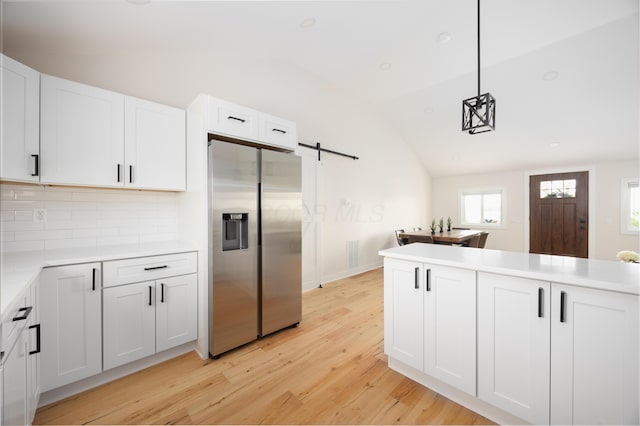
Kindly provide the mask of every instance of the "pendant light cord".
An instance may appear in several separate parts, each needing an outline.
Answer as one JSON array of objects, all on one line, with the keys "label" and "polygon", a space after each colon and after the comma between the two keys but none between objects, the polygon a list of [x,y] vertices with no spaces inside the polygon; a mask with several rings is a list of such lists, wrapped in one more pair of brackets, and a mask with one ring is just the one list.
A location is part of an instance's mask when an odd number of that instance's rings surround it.
[{"label": "pendant light cord", "polygon": [[477,72],[478,80],[478,98],[481,94],[480,77],[480,71],[481,67],[480,62],[480,0],[477,0],[477,52],[478,74]]}]

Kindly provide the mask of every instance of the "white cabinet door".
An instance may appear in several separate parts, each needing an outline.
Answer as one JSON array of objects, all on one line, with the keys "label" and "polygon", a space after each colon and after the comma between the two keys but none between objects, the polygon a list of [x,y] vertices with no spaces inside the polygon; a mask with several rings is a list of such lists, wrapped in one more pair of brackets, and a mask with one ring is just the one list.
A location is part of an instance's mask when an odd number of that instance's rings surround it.
[{"label": "white cabinet door", "polygon": [[46,183],[103,186],[124,186],[124,95],[42,74],[41,79],[41,182]]},{"label": "white cabinet door", "polygon": [[40,275],[40,300],[44,301],[40,307],[42,329],[41,388],[43,392],[102,372],[102,340],[100,263],[93,263],[47,268]]},{"label": "white cabinet door", "polygon": [[0,69],[1,75],[1,116],[2,130],[1,165],[0,178],[5,179],[33,182],[39,182],[39,158],[40,150],[39,145],[40,139],[40,73],[8,57],[1,55]]},{"label": "white cabinet door", "polygon": [[424,293],[424,324],[425,330],[424,353],[425,357],[424,372],[472,395],[476,396],[476,272],[471,270],[424,264],[425,278]]},{"label": "white cabinet door", "polygon": [[256,141],[259,137],[258,111],[239,105],[219,99],[210,97],[209,100],[209,133],[218,134],[240,139]]},{"label": "white cabinet door", "polygon": [[480,272],[478,276],[477,304],[478,308],[478,397],[483,400],[529,422],[536,424],[547,424],[549,420],[550,317],[550,283]]},{"label": "white cabinet door", "polygon": [[151,281],[105,288],[103,292],[104,299],[103,314],[104,349],[103,361],[105,370],[151,355],[155,353],[155,283]]},{"label": "white cabinet door", "polygon": [[179,276],[157,280],[156,285],[156,351],[159,352],[175,346],[195,340],[197,336],[197,274]]},{"label": "white cabinet door", "polygon": [[184,190],[186,185],[185,157],[186,153],[185,111],[171,107],[131,97],[125,96],[125,186],[133,188],[164,190]]},{"label": "white cabinet door", "polygon": [[27,414],[29,424],[33,421],[37,407],[41,391],[41,327],[39,311],[40,300],[39,299],[39,282],[37,279],[31,285],[29,292],[29,300],[28,305],[33,307],[29,318],[28,327],[26,331],[27,339]]},{"label": "white cabinet door", "polygon": [[423,370],[423,341],[424,337],[423,318],[423,304],[424,278],[422,264],[413,262],[385,258],[384,263],[384,350],[387,355],[410,366],[419,370]]},{"label": "white cabinet door", "polygon": [[553,283],[552,288],[552,304],[553,308],[551,331],[551,424],[639,424],[639,389],[638,312],[638,297],[612,292],[567,286]]},{"label": "white cabinet door", "polygon": [[25,339],[25,333],[21,333],[11,350],[7,353],[4,362],[3,372],[2,413],[1,425],[18,425],[22,426],[28,424],[27,413],[27,351]]},{"label": "white cabinet door", "polygon": [[293,151],[297,148],[297,130],[296,123],[263,113],[259,113],[259,137],[261,141],[270,145],[287,149]]}]

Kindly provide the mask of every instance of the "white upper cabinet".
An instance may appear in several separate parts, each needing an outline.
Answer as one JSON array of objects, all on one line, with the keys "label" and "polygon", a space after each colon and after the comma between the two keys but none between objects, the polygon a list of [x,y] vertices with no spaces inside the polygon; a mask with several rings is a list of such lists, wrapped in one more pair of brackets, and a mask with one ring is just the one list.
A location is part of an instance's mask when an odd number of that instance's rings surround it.
[{"label": "white upper cabinet", "polygon": [[124,186],[124,95],[43,74],[41,78],[41,151],[42,155],[41,176],[41,183],[101,186]]},{"label": "white upper cabinet", "polygon": [[295,150],[297,146],[297,128],[294,122],[286,120],[263,113],[259,113],[259,132],[260,140],[270,145],[284,148],[288,150]]},{"label": "white upper cabinet", "polygon": [[171,190],[184,190],[186,185],[185,144],[185,111],[179,109],[131,97],[125,96],[125,156],[124,181],[126,187],[142,189]]},{"label": "white upper cabinet", "polygon": [[297,130],[296,123],[243,106],[212,97],[207,97],[209,106],[209,120],[208,131],[213,134],[262,144],[288,151],[294,151],[297,146]]},{"label": "white upper cabinet", "polygon": [[258,116],[259,112],[250,108],[234,104],[217,98],[209,97],[209,104],[210,115],[209,120],[209,132],[246,140],[257,141],[259,138]]},{"label": "white upper cabinet", "polygon": [[4,55],[0,55],[1,88],[1,103],[2,141],[1,154],[2,158],[0,178],[18,181],[39,182],[39,120],[40,116],[39,105],[39,93],[40,73]]}]

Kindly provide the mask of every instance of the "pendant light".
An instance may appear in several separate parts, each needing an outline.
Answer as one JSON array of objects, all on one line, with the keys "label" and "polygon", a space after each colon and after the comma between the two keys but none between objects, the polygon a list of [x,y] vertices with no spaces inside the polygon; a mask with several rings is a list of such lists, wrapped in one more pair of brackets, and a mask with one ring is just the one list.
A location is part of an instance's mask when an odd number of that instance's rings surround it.
[{"label": "pendant light", "polygon": [[469,134],[476,134],[495,130],[495,111],[496,99],[488,92],[481,95],[480,82],[480,73],[481,69],[480,64],[480,0],[477,0],[477,60],[478,68],[477,73],[478,91],[478,95],[462,101],[462,131],[468,131]]}]

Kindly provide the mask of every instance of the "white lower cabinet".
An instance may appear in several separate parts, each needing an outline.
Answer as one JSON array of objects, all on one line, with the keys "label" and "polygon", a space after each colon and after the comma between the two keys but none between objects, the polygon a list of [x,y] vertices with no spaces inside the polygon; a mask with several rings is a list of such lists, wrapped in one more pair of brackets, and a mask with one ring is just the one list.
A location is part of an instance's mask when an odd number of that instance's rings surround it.
[{"label": "white lower cabinet", "polygon": [[422,293],[424,285],[424,269],[421,263],[408,262],[385,258],[384,263],[384,298],[385,302],[384,313],[384,350],[387,355],[416,369],[423,370],[423,347],[424,337],[423,298]]},{"label": "white lower cabinet", "polygon": [[638,296],[552,283],[551,363],[551,424],[640,424],[639,405],[639,374],[638,325],[639,321]]},{"label": "white lower cabinet", "polygon": [[41,274],[40,297],[43,302],[40,309],[41,320],[44,325],[42,336],[41,390],[44,392],[102,372],[102,336],[100,263],[85,264],[45,268]]},{"label": "white lower cabinet", "polygon": [[6,355],[3,365],[3,384],[2,417],[2,425],[25,425],[30,423],[27,420],[28,415],[27,402],[27,352],[25,337],[22,333],[18,338],[13,347]]},{"label": "white lower cabinet", "polygon": [[478,398],[534,424],[549,424],[550,313],[550,283],[521,278],[478,272],[478,326]]},{"label": "white lower cabinet", "polygon": [[475,304],[475,271],[389,259],[385,259],[385,308],[384,312],[385,340],[385,352],[388,356],[470,394],[476,395],[476,364],[475,353],[476,337]]},{"label": "white lower cabinet", "polygon": [[41,326],[39,310],[40,304],[39,282],[37,279],[30,287],[28,296],[29,298],[28,304],[33,308],[30,315],[26,332],[27,348],[27,415],[30,423],[33,421],[40,397],[41,389]]},{"label": "white lower cabinet", "polygon": [[197,274],[179,276],[104,288],[104,361],[104,369],[106,370],[197,339]]},{"label": "white lower cabinet", "polygon": [[425,330],[424,349],[424,372],[446,383],[472,395],[476,395],[476,271],[425,264],[424,309],[424,326]]}]

